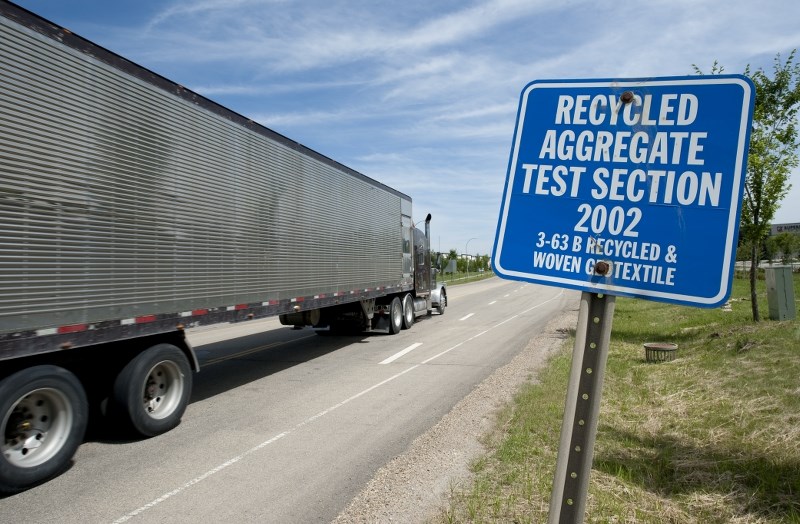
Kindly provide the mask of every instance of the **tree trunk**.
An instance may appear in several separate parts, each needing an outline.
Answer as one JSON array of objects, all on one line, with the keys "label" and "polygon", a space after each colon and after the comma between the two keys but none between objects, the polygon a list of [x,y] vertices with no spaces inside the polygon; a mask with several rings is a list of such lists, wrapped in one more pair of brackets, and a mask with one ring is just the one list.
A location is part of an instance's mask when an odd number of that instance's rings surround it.
[{"label": "tree trunk", "polygon": [[758,242],[753,241],[751,247],[750,285],[751,305],[753,318],[754,322],[759,322],[760,318],[757,297],[757,291],[756,286],[757,282],[758,262]]}]

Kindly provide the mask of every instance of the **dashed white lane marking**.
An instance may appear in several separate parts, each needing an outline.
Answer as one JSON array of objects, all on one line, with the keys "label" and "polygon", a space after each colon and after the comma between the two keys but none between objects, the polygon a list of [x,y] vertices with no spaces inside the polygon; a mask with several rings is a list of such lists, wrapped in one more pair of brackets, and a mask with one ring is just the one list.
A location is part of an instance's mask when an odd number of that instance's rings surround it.
[{"label": "dashed white lane marking", "polygon": [[463,321],[467,319],[468,319],[474,315],[474,313],[471,313],[459,319],[459,321]]},{"label": "dashed white lane marking", "polygon": [[422,343],[415,343],[410,346],[391,356],[380,362],[380,364],[388,364],[394,361],[412,351],[422,345]]}]

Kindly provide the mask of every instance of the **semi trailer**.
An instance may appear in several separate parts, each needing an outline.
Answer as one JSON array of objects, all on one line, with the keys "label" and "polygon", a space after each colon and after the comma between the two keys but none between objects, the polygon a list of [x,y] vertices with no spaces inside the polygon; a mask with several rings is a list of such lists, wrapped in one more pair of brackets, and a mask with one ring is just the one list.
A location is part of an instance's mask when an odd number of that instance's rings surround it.
[{"label": "semi trailer", "polygon": [[67,468],[83,439],[89,417],[106,417],[145,438],[161,434],[177,426],[188,404],[198,360],[184,333],[188,328],[277,316],[287,327],[311,326],[324,333],[374,329],[393,334],[411,326],[417,317],[444,312],[447,302],[446,286],[436,282],[430,254],[430,214],[424,220],[424,231],[412,221],[412,198],[329,158],[12,3],[0,0],[0,373],[0,492],[15,493],[55,476]]}]

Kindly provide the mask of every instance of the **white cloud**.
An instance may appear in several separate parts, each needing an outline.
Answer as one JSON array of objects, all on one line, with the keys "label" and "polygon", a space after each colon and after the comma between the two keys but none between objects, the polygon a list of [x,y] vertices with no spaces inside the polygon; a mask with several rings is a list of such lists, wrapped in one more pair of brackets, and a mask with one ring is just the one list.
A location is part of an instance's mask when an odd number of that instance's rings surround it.
[{"label": "white cloud", "polygon": [[[781,0],[668,0],[599,2],[587,0],[407,0],[403,2],[377,2],[370,0],[182,0],[159,3],[136,3],[136,10],[155,9],[143,23],[110,16],[126,2],[96,4],[110,20],[96,21],[97,11],[73,16],[75,7],[53,3],[71,18],[71,28],[114,50],[255,120],[413,196],[416,213],[434,212],[434,236],[441,235],[442,247],[463,249],[466,238],[481,237],[470,244],[485,253],[492,243],[521,89],[532,80],[550,78],[612,78],[692,74],[692,63],[707,71],[716,59],[730,73],[742,72],[746,64],[771,70],[774,56],[800,46],[800,2]],[[778,215],[783,221],[800,221],[797,206],[784,205]],[[799,201],[800,171],[793,174],[794,189],[786,203]],[[37,0],[19,0],[23,6],[37,10]],[[59,14],[47,15],[58,23]]]}]

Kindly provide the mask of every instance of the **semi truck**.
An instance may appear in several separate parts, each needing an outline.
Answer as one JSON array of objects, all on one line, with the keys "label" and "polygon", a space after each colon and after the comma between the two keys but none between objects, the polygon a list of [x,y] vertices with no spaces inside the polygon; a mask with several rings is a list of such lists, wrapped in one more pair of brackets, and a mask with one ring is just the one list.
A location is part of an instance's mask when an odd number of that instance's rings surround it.
[{"label": "semi truck", "polygon": [[423,231],[412,220],[412,198],[208,99],[11,2],[0,0],[0,373],[0,493],[20,492],[64,472],[82,443],[90,417],[104,417],[143,437],[157,436],[177,426],[186,409],[199,362],[184,333],[189,328],[277,316],[283,326],[312,326],[322,333],[375,330],[393,334],[410,327],[418,317],[445,312],[447,288],[436,280],[430,254],[430,214],[425,217]]}]

